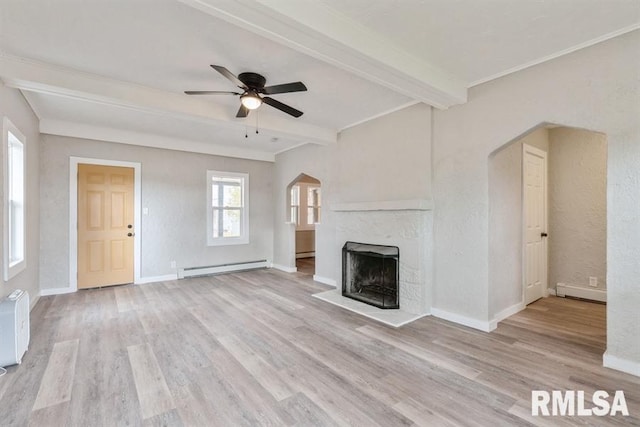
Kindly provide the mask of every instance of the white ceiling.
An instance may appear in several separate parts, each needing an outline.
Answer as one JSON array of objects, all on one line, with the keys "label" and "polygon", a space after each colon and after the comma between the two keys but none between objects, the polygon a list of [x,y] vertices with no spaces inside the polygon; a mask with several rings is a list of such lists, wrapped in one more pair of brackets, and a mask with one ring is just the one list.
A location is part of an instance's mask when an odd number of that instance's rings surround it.
[{"label": "white ceiling", "polygon": [[[304,143],[333,143],[339,130],[420,100],[442,108],[465,101],[469,86],[639,27],[640,8],[638,0],[481,0],[295,0],[63,0],[0,0],[0,76],[7,85],[21,89],[41,120],[43,132],[268,160],[276,153]],[[236,119],[237,96],[187,97],[183,90],[235,90],[232,84],[209,67],[209,63],[223,65],[235,73],[254,71],[264,75],[269,85],[303,80],[309,92],[273,96],[306,113],[297,120],[265,105],[247,119]],[[260,135],[254,134],[257,115]]]}]

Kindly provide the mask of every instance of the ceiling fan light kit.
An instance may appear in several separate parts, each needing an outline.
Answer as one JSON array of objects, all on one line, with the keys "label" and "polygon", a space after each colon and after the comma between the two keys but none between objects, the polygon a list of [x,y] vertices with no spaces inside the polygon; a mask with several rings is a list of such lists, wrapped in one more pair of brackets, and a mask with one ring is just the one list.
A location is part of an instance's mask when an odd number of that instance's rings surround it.
[{"label": "ceiling fan light kit", "polygon": [[211,65],[211,67],[217,71],[233,83],[239,88],[243,90],[243,93],[227,91],[184,91],[188,95],[236,95],[240,96],[241,105],[236,115],[237,118],[243,118],[248,116],[251,110],[257,109],[264,103],[285,113],[297,118],[303,115],[303,112],[281,102],[267,96],[261,96],[261,94],[270,95],[283,93],[298,92],[307,90],[306,86],[301,82],[295,82],[265,87],[266,80],[262,75],[251,72],[245,72],[236,76],[223,66]]},{"label": "ceiling fan light kit", "polygon": [[253,93],[249,92],[242,95],[240,97],[241,102],[243,106],[250,110],[256,109],[262,105],[262,100],[257,93]]}]

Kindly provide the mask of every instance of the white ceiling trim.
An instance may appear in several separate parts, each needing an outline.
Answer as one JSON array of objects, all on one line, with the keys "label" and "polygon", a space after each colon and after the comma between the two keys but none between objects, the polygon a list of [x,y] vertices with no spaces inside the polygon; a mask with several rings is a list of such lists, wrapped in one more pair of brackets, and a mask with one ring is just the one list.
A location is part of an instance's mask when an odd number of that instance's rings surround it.
[{"label": "white ceiling trim", "polygon": [[73,122],[47,119],[41,119],[40,124],[40,133],[60,136],[95,140],[140,146],[198,153],[237,158],[273,162],[276,155],[262,151],[243,148],[226,146],[196,141],[168,137],[147,133],[137,132],[107,127],[96,126]]},{"label": "white ceiling trim", "polygon": [[[17,89],[111,105],[163,116],[215,124],[221,123],[241,129],[245,129],[246,123],[237,119],[225,108],[205,100],[125,82],[118,81],[95,75],[23,58],[16,57],[0,52],[0,76],[6,85]],[[260,127],[265,131],[276,135],[323,145],[337,142],[337,132],[333,129],[329,129],[285,118],[261,116]]]},{"label": "white ceiling trim", "polygon": [[500,78],[505,76],[534,66],[557,58],[611,39],[625,34],[640,29],[640,23],[638,23],[601,36],[585,42],[575,45],[563,50],[554,53],[517,66],[479,80],[473,82],[469,84],[469,88]]},{"label": "white ceiling trim", "polygon": [[467,86],[465,82],[449,73],[406,52],[371,30],[319,2],[282,0],[178,0],[183,3],[213,16],[326,62],[417,100],[439,108],[443,108],[467,102]]}]

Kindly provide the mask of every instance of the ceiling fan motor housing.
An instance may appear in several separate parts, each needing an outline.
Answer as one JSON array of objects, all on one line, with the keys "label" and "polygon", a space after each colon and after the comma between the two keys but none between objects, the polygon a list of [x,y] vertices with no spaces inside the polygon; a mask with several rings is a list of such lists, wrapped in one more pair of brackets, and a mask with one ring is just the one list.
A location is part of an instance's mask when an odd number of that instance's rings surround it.
[{"label": "ceiling fan motor housing", "polygon": [[261,89],[265,87],[266,81],[265,77],[259,74],[251,72],[245,72],[238,75],[238,79],[246,85],[247,87],[252,88]]}]

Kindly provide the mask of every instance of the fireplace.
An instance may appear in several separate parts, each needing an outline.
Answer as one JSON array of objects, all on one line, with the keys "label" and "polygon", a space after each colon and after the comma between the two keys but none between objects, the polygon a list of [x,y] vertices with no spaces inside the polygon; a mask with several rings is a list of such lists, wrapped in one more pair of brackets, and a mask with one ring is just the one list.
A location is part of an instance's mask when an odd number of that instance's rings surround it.
[{"label": "fireplace", "polygon": [[342,258],[343,262],[342,275],[342,295],[383,309],[399,309],[399,295],[398,291],[399,279],[399,247],[358,243],[347,241],[342,249]]}]

